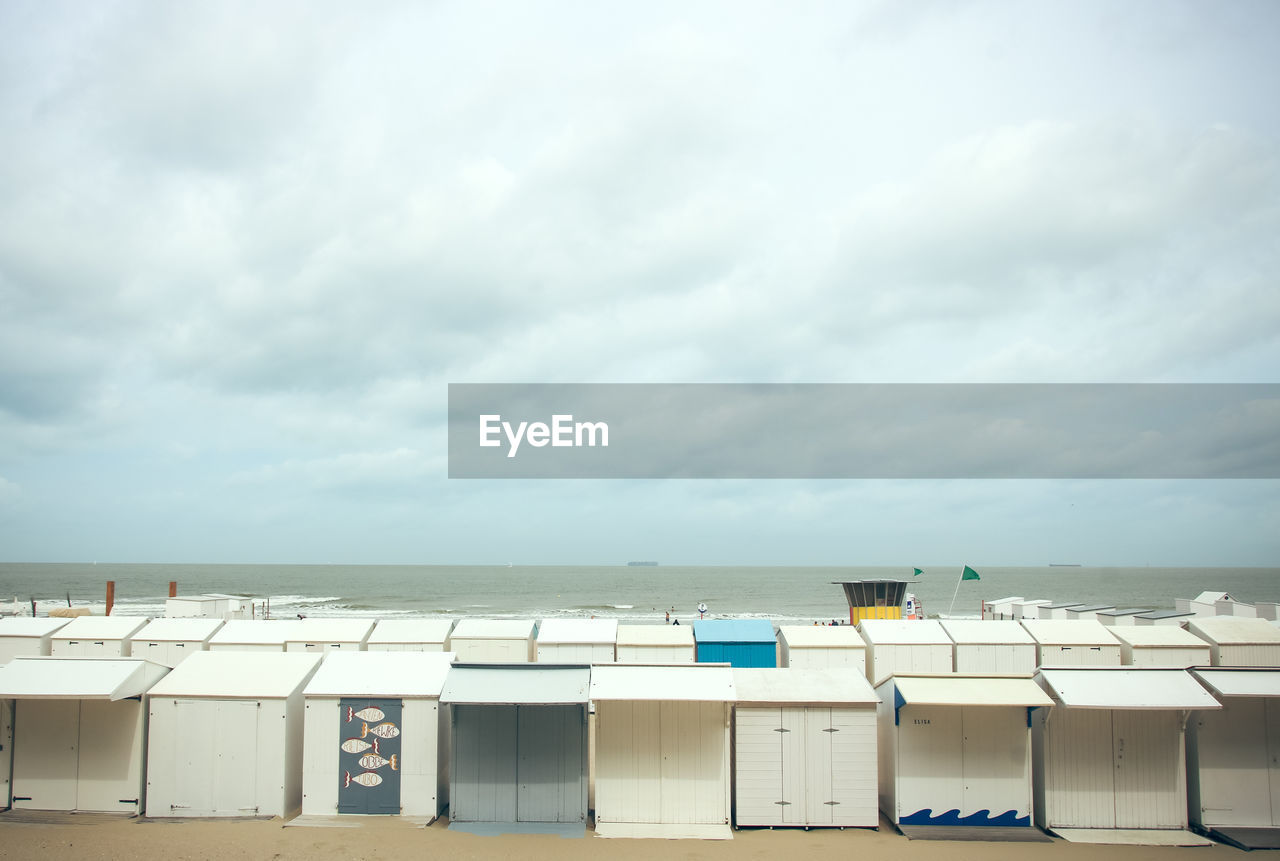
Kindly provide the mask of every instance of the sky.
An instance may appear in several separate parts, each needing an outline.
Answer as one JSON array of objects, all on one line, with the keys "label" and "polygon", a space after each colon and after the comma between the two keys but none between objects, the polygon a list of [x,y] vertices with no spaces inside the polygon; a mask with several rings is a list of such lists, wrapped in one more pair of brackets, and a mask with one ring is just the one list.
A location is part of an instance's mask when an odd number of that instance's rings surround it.
[{"label": "sky", "polygon": [[1280,6],[1270,0],[1090,2],[576,3],[98,2],[8,0],[0,6],[0,561],[469,563],[598,564],[644,558],[682,564],[909,565],[913,564],[1280,565],[1280,484],[1275,480],[449,480],[447,476],[447,385],[460,383],[1278,383],[1280,373]]}]

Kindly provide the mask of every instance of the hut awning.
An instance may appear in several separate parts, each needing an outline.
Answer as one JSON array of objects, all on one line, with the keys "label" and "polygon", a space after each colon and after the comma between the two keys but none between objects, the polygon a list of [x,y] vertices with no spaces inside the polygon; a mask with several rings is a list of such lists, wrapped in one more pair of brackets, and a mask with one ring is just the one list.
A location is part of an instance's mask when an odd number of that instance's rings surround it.
[{"label": "hut awning", "polygon": [[165,667],[142,659],[18,657],[0,670],[0,699],[86,699],[116,701],[141,696],[154,686],[169,670]]},{"label": "hut awning", "polygon": [[451,652],[335,651],[327,656],[304,690],[304,696],[343,697],[435,698],[440,695],[455,655]]},{"label": "hut awning", "polygon": [[740,704],[775,705],[838,705],[874,705],[881,701],[861,671],[833,666],[832,668],[734,668],[733,673],[736,701]]},{"label": "hut awning", "polygon": [[209,639],[224,623],[222,619],[191,617],[165,617],[154,620],[138,631],[132,639],[136,641],[151,642],[168,642],[203,641]]},{"label": "hut awning", "polygon": [[1188,673],[1180,669],[1134,669],[1093,668],[1040,670],[1038,677],[1059,705],[1070,708],[1133,709],[1216,709],[1221,705]]},{"label": "hut awning", "polygon": [[1054,703],[1032,679],[1020,677],[951,676],[896,676],[888,681],[896,687],[896,699],[899,706],[906,704],[960,706],[1004,706],[1027,707],[1050,706]]},{"label": "hut awning", "polygon": [[1191,671],[1194,675],[1216,695],[1223,697],[1280,697],[1280,670],[1219,669],[1200,669]]},{"label": "hut awning", "polygon": [[587,703],[592,672],[590,666],[543,664],[487,665],[454,665],[449,673],[440,696],[441,703],[491,705],[555,705]]},{"label": "hut awning", "polygon": [[227,699],[272,699],[288,697],[311,677],[323,656],[318,653],[263,653],[220,651],[197,651],[189,656],[151,691],[151,696],[192,697]]},{"label": "hut awning", "polygon": [[776,644],[776,636],[771,622],[764,619],[724,619],[722,620],[698,620],[693,623],[694,638],[699,643],[747,644]]},{"label": "hut awning", "polygon": [[591,696],[592,700],[651,701],[678,701],[727,702],[736,700],[733,670],[728,665],[718,664],[653,666],[649,665],[598,665],[594,667],[591,680]]}]

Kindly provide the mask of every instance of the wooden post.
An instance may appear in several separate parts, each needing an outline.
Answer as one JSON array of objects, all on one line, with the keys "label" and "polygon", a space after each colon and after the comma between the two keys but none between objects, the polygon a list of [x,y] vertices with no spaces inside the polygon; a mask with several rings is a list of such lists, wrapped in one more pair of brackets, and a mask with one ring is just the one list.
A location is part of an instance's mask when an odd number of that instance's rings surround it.
[{"label": "wooden post", "polygon": [[115,581],[107,581],[106,588],[106,615],[110,616],[113,608],[115,597]]},{"label": "wooden post", "polygon": [[169,581],[169,590],[168,597],[173,598],[177,597],[177,581]]}]

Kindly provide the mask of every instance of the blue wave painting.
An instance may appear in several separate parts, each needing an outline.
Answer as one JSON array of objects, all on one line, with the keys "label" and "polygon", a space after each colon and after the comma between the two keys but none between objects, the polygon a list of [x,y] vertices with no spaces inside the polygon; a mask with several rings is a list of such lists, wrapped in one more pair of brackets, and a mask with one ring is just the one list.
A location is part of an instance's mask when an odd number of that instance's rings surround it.
[{"label": "blue wave painting", "polygon": [[986,808],[961,818],[958,808],[950,810],[936,816],[932,816],[932,809],[926,808],[906,816],[900,817],[899,824],[908,825],[999,827],[1030,827],[1030,815],[1018,816],[1017,811],[1012,809],[993,817]]}]

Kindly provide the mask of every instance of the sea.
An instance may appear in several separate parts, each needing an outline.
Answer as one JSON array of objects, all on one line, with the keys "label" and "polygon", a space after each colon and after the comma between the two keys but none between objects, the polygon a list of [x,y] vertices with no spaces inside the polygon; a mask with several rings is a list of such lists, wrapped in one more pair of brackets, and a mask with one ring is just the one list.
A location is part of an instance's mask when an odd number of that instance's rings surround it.
[{"label": "sea", "polygon": [[963,565],[924,566],[917,576],[912,566],[850,567],[607,565],[543,566],[197,564],[0,563],[0,610],[18,609],[28,613],[33,599],[41,616],[54,606],[85,606],[102,613],[108,581],[115,581],[115,615],[162,617],[171,580],[181,596],[217,593],[252,597],[256,615],[290,619],[299,617],[438,618],[614,618],[627,623],[659,623],[670,617],[685,622],[699,618],[699,605],[706,605],[705,618],[767,618],[780,625],[848,620],[848,606],[839,581],[873,579],[904,579],[927,615],[979,616],[982,601],[1012,596],[1116,605],[1123,608],[1173,609],[1177,598],[1193,598],[1205,591],[1226,592],[1241,602],[1280,601],[1280,567],[1101,567],[1067,566],[995,567],[972,565],[981,579],[960,581]]}]

